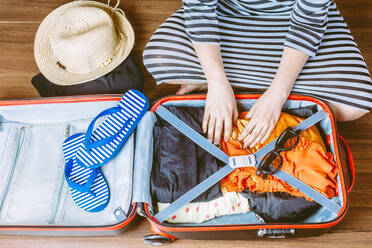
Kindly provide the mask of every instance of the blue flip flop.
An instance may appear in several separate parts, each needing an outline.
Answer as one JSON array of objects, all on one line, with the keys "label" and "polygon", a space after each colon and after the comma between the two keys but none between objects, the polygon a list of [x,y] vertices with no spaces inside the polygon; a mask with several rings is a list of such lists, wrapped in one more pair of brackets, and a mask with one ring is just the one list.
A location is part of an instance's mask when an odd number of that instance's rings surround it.
[{"label": "blue flip flop", "polygon": [[[66,163],[65,170],[65,176],[67,182],[70,187],[71,196],[74,202],[82,209],[89,212],[98,212],[106,208],[109,202],[110,198],[110,193],[108,185],[100,169],[100,168],[93,169],[85,168],[77,164],[75,160],[71,159]],[[76,183],[78,182],[82,184]]]},{"label": "blue flip flop", "polygon": [[[118,107],[114,107],[101,112],[90,124],[85,135],[84,142],[82,142],[76,153],[76,161],[80,166],[84,166],[90,168],[97,168],[103,165],[116,155],[136,127],[148,108],[149,104],[147,98],[140,92],[136,90],[129,90],[124,95],[118,104]],[[108,115],[105,121],[93,131],[95,122],[101,117],[106,115]]]},{"label": "blue flip flop", "polygon": [[[64,141],[63,146],[63,150],[65,158],[65,177],[70,189],[72,198],[79,207],[89,212],[97,212],[103,210],[108,205],[110,198],[110,194],[109,187],[99,167],[107,162],[116,155],[135,128],[147,110],[149,104],[147,99],[143,94],[136,90],[129,90],[124,95],[117,106],[103,111],[93,119],[88,128],[86,133],[79,133],[71,136]],[[108,115],[108,117],[97,129],[93,131],[96,122],[99,118]]]},{"label": "blue flip flop", "polygon": [[82,209],[89,212],[98,212],[106,208],[110,199],[110,193],[108,185],[100,169],[96,168],[93,169],[84,167],[77,164],[74,158],[77,149],[84,140],[84,134],[75,134],[67,139],[64,143],[63,148],[65,159],[65,177],[70,189],[71,196],[74,202]]}]

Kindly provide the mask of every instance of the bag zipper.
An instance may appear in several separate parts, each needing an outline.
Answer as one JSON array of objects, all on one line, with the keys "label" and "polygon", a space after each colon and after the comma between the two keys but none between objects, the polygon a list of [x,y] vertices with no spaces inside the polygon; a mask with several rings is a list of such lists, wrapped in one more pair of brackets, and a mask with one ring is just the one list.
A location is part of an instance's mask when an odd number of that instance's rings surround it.
[{"label": "bag zipper", "polygon": [[5,183],[6,186],[2,197],[0,201],[0,213],[2,212],[4,204],[8,194],[11,184],[11,183],[13,180],[15,170],[17,165],[18,159],[22,144],[23,144],[25,133],[25,126],[22,126],[20,129],[20,134],[18,138],[15,155],[13,161],[12,166],[9,173],[6,184]]},{"label": "bag zipper", "polygon": [[[51,224],[55,224],[57,214],[61,208],[61,201],[62,193],[64,189],[64,183],[65,179],[64,174],[64,165],[61,167],[63,168],[59,180],[59,188],[57,196],[57,199],[55,203],[55,207],[50,219],[49,223]],[[71,125],[69,125],[66,127],[65,134],[65,139],[66,139],[70,136],[71,130]],[[63,160],[63,165],[64,163],[64,158]]]}]

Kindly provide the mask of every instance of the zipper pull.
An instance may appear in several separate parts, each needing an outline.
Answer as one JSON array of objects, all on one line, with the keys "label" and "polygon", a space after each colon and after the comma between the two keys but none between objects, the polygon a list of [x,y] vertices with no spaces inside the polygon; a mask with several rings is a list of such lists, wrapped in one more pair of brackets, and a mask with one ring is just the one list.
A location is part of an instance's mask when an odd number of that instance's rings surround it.
[{"label": "zipper pull", "polygon": [[115,209],[114,212],[114,216],[116,217],[117,221],[121,222],[125,220],[127,217],[125,213],[124,212],[121,207],[119,207]]},{"label": "zipper pull", "polygon": [[70,129],[71,125],[69,124],[68,124],[65,131],[65,138],[68,138],[70,135]]},{"label": "zipper pull", "polygon": [[2,124],[5,120],[5,118],[0,115],[0,132],[3,131],[3,127]]}]

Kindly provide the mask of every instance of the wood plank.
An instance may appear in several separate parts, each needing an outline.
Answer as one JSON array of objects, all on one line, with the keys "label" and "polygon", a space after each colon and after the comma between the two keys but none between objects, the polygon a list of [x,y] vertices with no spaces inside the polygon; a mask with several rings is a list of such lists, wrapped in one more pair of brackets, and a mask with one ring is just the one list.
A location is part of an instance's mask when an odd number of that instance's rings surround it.
[{"label": "wood plank", "polygon": [[[190,240],[182,239],[174,241],[174,246],[182,248],[199,247],[232,247],[236,248],[241,247],[299,247],[310,248],[323,247],[330,244],[337,245],[338,248],[343,247],[365,247],[372,243],[372,222],[364,216],[371,216],[372,212],[371,208],[362,208],[352,208],[342,222],[335,227],[328,233],[315,237],[300,238],[280,240],[235,240],[231,241],[225,240]],[[0,248],[13,248],[22,246],[24,248],[32,247],[45,248],[54,247],[52,248],[65,247],[78,248],[87,247],[91,248],[114,247],[145,247],[142,238],[149,233],[148,224],[145,219],[126,233],[117,236],[101,237],[43,237],[21,236],[14,237],[10,236],[0,236]],[[223,233],[220,237],[223,238]]]},{"label": "wood plank", "polygon": [[[70,2],[69,0],[38,0],[34,1],[22,0],[16,1],[0,1],[0,22],[4,21],[29,22],[41,22],[46,15],[63,4]],[[166,0],[147,0],[145,1],[121,1],[119,7],[125,11],[127,16],[137,22],[144,22],[151,26],[155,22],[159,24],[163,22],[166,17],[182,6],[182,1]],[[111,7],[115,4],[117,0],[111,0]],[[97,0],[98,2],[107,3],[105,0]]]},{"label": "wood plank", "polygon": [[5,99],[39,97],[39,95],[30,82],[33,75],[38,74],[38,69],[34,60],[33,53],[33,38],[38,26],[35,22],[27,25],[16,23],[7,23],[5,24],[0,24],[0,33],[4,35],[0,35],[0,49],[1,53],[0,60],[0,98]]},{"label": "wood plank", "polygon": [[371,172],[364,172],[362,173],[357,173],[356,175],[356,179],[354,187],[351,194],[350,195],[350,206],[353,207],[368,207],[372,209],[372,190],[371,186],[372,174]]}]

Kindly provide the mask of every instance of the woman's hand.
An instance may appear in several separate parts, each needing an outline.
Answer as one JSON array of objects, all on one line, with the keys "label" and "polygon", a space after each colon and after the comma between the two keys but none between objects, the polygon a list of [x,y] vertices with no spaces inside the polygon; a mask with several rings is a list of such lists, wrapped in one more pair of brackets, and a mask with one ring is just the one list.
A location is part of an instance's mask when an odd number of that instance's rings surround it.
[{"label": "woman's hand", "polygon": [[230,137],[232,130],[232,121],[237,119],[238,113],[234,93],[231,86],[228,81],[220,83],[214,84],[213,83],[213,87],[208,87],[208,91],[207,95],[204,115],[202,127],[204,133],[207,133],[207,137],[209,141],[217,145],[219,144],[222,133],[225,141],[227,141]]},{"label": "woman's hand", "polygon": [[282,107],[287,98],[288,94],[287,94],[279,89],[276,89],[270,86],[265,92],[254,104],[245,117],[250,119],[249,123],[241,134],[238,138],[238,141],[244,142],[243,146],[244,148],[257,146],[258,142],[262,144],[269,138],[277,123],[279,119],[281,113]]},{"label": "woman's hand", "polygon": [[208,90],[202,128],[204,133],[207,133],[207,139],[217,145],[220,141],[222,132],[225,140],[229,140],[232,129],[232,120],[237,118],[237,108],[233,91],[225,73],[219,44],[215,43],[208,43],[192,42],[193,46],[198,57],[206,79],[208,87]]},{"label": "woman's hand", "polygon": [[238,138],[239,142],[244,141],[243,145],[245,148],[249,146],[254,147],[259,142],[264,143],[268,138],[274,129],[279,119],[282,107],[292,89],[294,83],[296,79],[310,55],[305,54],[305,53],[289,47],[284,47],[281,62],[271,85],[261,97],[256,102],[252,107],[246,117],[252,119]]}]

